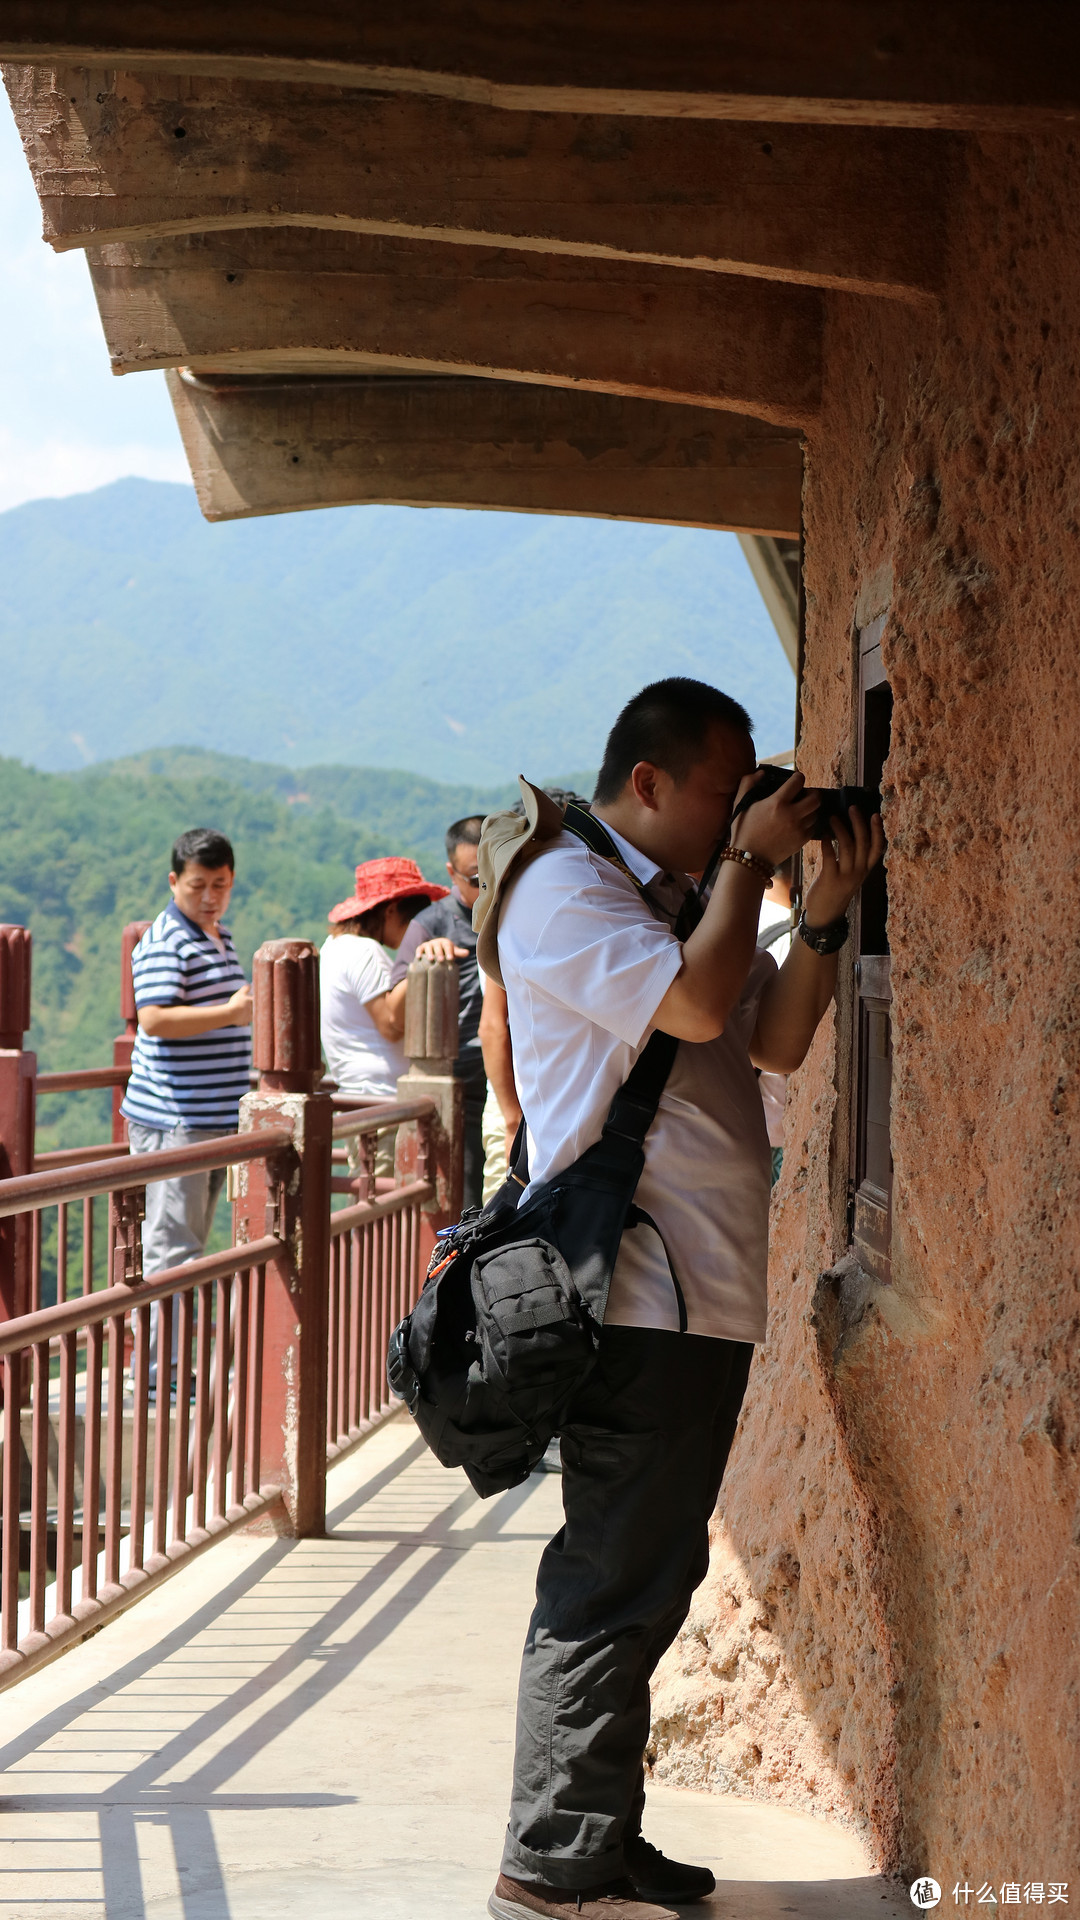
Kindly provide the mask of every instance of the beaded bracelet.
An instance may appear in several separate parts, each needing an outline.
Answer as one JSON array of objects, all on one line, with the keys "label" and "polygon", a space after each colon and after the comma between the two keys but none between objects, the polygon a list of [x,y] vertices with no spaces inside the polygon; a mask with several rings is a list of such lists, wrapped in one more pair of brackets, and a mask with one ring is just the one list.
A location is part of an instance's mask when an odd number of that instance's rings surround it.
[{"label": "beaded bracelet", "polygon": [[767,860],[747,850],[730,845],[721,850],[720,861],[733,861],[756,873],[765,880],[767,885],[771,883],[775,874],[775,869]]}]

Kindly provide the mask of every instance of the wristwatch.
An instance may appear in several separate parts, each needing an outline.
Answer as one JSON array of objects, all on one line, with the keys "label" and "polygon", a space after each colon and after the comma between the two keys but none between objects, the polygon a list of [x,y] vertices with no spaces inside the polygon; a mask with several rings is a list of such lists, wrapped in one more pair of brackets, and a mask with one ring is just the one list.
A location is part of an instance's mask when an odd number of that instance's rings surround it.
[{"label": "wristwatch", "polygon": [[849,932],[848,919],[844,916],[822,927],[809,927],[804,910],[799,920],[797,930],[799,937],[818,955],[824,957],[837,952],[846,942]]}]

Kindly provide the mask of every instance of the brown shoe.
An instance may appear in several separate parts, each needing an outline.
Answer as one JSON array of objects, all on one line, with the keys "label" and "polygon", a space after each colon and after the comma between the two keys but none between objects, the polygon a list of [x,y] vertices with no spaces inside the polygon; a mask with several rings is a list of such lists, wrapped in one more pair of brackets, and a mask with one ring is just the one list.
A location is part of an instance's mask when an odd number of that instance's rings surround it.
[{"label": "brown shoe", "polygon": [[526,1884],[501,1874],[488,1901],[488,1912],[494,1920],[533,1920],[540,1915],[546,1920],[679,1920],[673,1910],[641,1900],[628,1881],[614,1882],[577,1892],[536,1883]]}]

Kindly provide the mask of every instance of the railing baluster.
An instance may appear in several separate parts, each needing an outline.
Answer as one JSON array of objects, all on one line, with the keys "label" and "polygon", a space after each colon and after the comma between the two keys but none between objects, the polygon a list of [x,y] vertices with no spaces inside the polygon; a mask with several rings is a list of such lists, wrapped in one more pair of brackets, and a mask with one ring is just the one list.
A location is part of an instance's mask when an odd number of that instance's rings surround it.
[{"label": "railing baluster", "polygon": [[76,1388],[77,1333],[72,1331],[61,1336],[60,1368],[60,1399],[58,1437],[57,1477],[56,1612],[61,1615],[69,1615],[71,1610],[74,1549],[75,1392]]},{"label": "railing baluster", "polygon": [[114,1315],[109,1318],[108,1411],[105,1493],[105,1582],[107,1587],[118,1586],[120,1561],[124,1410],[123,1403],[124,1315]]},{"label": "railing baluster", "polygon": [[378,1409],[378,1381],[375,1356],[380,1343],[382,1326],[382,1279],[380,1261],[379,1232],[378,1221],[373,1221],[365,1230],[369,1271],[369,1281],[371,1308],[370,1337],[367,1357],[369,1418],[374,1418]]},{"label": "railing baluster", "polygon": [[31,1216],[31,1266],[30,1289],[30,1311],[39,1311],[42,1304],[41,1294],[42,1278],[42,1224],[41,1209],[35,1209]]},{"label": "railing baluster", "polygon": [[376,1410],[375,1396],[376,1384],[373,1356],[378,1344],[381,1320],[375,1222],[364,1227],[366,1274],[369,1319],[367,1347],[365,1358],[367,1409],[367,1417],[372,1418]]},{"label": "railing baluster", "polygon": [[32,1431],[30,1457],[31,1483],[30,1550],[30,1630],[35,1633],[43,1631],[47,1574],[48,1419],[49,1411],[49,1350],[48,1341],[35,1343],[32,1356]]},{"label": "railing baluster", "polygon": [[82,1538],[82,1599],[95,1598],[98,1590],[98,1569],[101,1462],[101,1411],[103,1332],[100,1321],[87,1330],[84,1412],[83,1531]]},{"label": "railing baluster", "polygon": [[358,1423],[368,1419],[370,1407],[370,1359],[373,1323],[372,1280],[370,1249],[370,1229],[366,1226],[359,1226],[354,1231],[356,1265],[359,1279],[359,1310],[360,1330],[358,1344]]},{"label": "railing baluster", "polygon": [[261,1433],[265,1289],[265,1263],[260,1263],[252,1277],[251,1348],[251,1386],[249,1410],[248,1471],[250,1492],[258,1493],[261,1485]]},{"label": "railing baluster", "polygon": [[233,1441],[232,1460],[232,1505],[243,1504],[247,1490],[246,1479],[249,1343],[249,1327],[251,1284],[250,1269],[241,1269],[237,1275],[235,1313],[234,1358],[231,1421]]},{"label": "railing baluster", "polygon": [[348,1433],[348,1413],[349,1330],[350,1326],[348,1285],[348,1236],[340,1236],[336,1242],[331,1241],[331,1255],[336,1276],[336,1363],[334,1383],[334,1400],[329,1422],[331,1439],[345,1441]]},{"label": "railing baluster", "polygon": [[380,1410],[384,1410],[387,1400],[387,1392],[384,1369],[382,1362],[386,1352],[390,1329],[393,1323],[395,1296],[395,1277],[393,1263],[393,1236],[394,1220],[385,1218],[382,1224],[383,1238],[382,1255],[385,1279],[385,1315],[382,1338],[374,1361],[378,1369]]},{"label": "railing baluster", "polygon": [[94,1264],[94,1200],[92,1196],[84,1199],[83,1204],[83,1274],[82,1289],[84,1296],[93,1292]]},{"label": "railing baluster", "polygon": [[415,1302],[414,1283],[415,1261],[415,1208],[411,1205],[403,1215],[403,1275],[404,1297],[403,1312],[410,1313]]},{"label": "railing baluster", "polygon": [[[115,1208],[110,1205],[107,1210],[105,1274],[111,1277],[115,1270],[115,1262],[114,1257],[116,1241],[117,1223]],[[91,1288],[92,1290],[93,1260],[91,1248]]]},{"label": "railing baluster", "polygon": [[56,1301],[61,1302],[67,1299],[68,1251],[68,1205],[61,1201],[57,1207]]},{"label": "railing baluster", "polygon": [[371,1349],[367,1355],[367,1372],[369,1376],[369,1387],[367,1391],[371,1397],[371,1420],[379,1413],[379,1362],[376,1357],[382,1344],[382,1319],[384,1312],[382,1301],[382,1223],[374,1218],[367,1232],[371,1243]]},{"label": "railing baluster", "polygon": [[381,1337],[382,1321],[381,1272],[379,1260],[378,1223],[373,1221],[365,1229],[369,1275],[369,1287],[371,1307],[370,1334],[367,1357],[369,1418],[374,1418],[378,1409],[378,1381],[375,1360]]},{"label": "railing baluster", "polygon": [[157,1365],[155,1390],[155,1433],[152,1532],[152,1551],[155,1558],[165,1556],[167,1533],[169,1458],[171,1415],[171,1367],[173,1304],[173,1296],[166,1296],[157,1304]]},{"label": "railing baluster", "polygon": [[382,1275],[382,1321],[379,1345],[373,1358],[376,1372],[376,1404],[381,1412],[387,1404],[388,1392],[383,1362],[387,1349],[391,1325],[393,1290],[393,1277],[390,1264],[389,1223],[384,1216],[379,1222],[380,1242],[380,1264]]},{"label": "railing baluster", "polygon": [[339,1430],[337,1396],[337,1388],[341,1347],[341,1319],[339,1282],[341,1237],[329,1241],[327,1373],[327,1440],[331,1445],[336,1442]]},{"label": "railing baluster", "polygon": [[[402,1216],[398,1211],[389,1219],[391,1297],[390,1330],[396,1325],[404,1313],[404,1276],[401,1263],[402,1247]],[[381,1358],[385,1361],[385,1347]]]},{"label": "railing baluster", "polygon": [[351,1228],[345,1238],[347,1243],[345,1257],[347,1266],[346,1281],[349,1290],[350,1338],[348,1357],[348,1388],[347,1425],[350,1430],[358,1428],[360,1417],[359,1406],[362,1389],[362,1329],[360,1275],[360,1240],[356,1228]]},{"label": "railing baluster", "polygon": [[192,1525],[198,1529],[204,1529],[206,1524],[207,1469],[209,1442],[209,1382],[211,1358],[211,1284],[205,1283],[198,1287],[196,1354],[194,1452],[192,1485],[193,1499]]},{"label": "railing baluster", "polygon": [[4,1356],[3,1380],[4,1400],[4,1429],[2,1487],[2,1541],[0,1545],[0,1644],[5,1652],[17,1645],[21,1524],[20,1520],[21,1458],[20,1413],[22,1393],[23,1356],[22,1351]]},{"label": "railing baluster", "polygon": [[229,1395],[231,1348],[231,1281],[223,1276],[217,1283],[217,1320],[215,1346],[214,1403],[214,1487],[213,1512],[215,1517],[224,1519],[227,1508],[226,1481],[229,1457]]},{"label": "railing baluster", "polygon": [[349,1436],[350,1426],[352,1330],[350,1270],[351,1266],[351,1235],[343,1235],[336,1242],[338,1266],[339,1335],[337,1429],[343,1443]]},{"label": "railing baluster", "polygon": [[173,1455],[172,1539],[182,1541],[187,1538],[187,1505],[192,1476],[189,1449],[193,1296],[191,1288],[176,1296],[178,1327]]},{"label": "railing baluster", "polygon": [[144,1565],[145,1522],[146,1514],[146,1484],[148,1457],[148,1383],[150,1306],[143,1305],[136,1307],[133,1362],[133,1418],[130,1501],[129,1569],[141,1570]]},{"label": "railing baluster", "polygon": [[410,1208],[403,1209],[399,1217],[399,1303],[398,1320],[410,1311],[412,1306],[411,1261],[411,1236],[412,1212]]}]

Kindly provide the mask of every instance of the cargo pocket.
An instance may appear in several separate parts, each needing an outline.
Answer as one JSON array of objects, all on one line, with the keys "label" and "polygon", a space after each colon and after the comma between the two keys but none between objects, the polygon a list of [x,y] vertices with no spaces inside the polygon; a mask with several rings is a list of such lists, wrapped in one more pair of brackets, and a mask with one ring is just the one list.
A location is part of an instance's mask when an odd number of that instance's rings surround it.
[{"label": "cargo pocket", "polygon": [[578,1422],[566,1422],[561,1431],[561,1449],[567,1465],[578,1472],[598,1474],[606,1478],[636,1477],[654,1453],[660,1437],[656,1430],[625,1431]]}]

